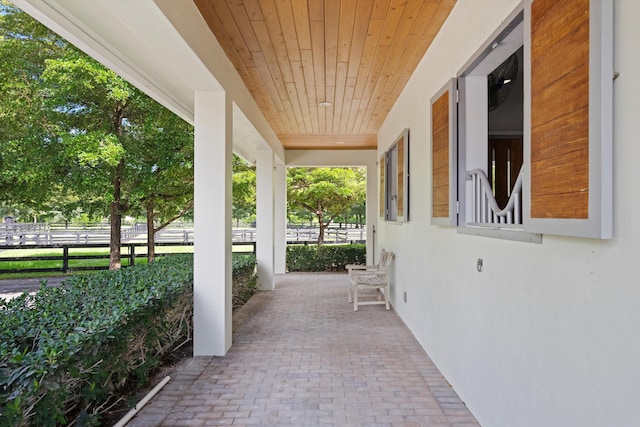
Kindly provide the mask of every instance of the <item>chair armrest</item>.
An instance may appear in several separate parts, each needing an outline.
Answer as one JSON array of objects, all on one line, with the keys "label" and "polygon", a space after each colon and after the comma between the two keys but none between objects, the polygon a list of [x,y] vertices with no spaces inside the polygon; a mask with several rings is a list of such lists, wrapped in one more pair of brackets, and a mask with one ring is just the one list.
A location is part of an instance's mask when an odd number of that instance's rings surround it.
[{"label": "chair armrest", "polygon": [[351,271],[349,277],[352,278],[357,278],[374,277],[385,274],[388,272],[385,270],[373,268],[372,269],[364,270],[359,270]]},{"label": "chair armrest", "polygon": [[377,266],[371,265],[365,265],[349,264],[344,267],[348,270],[349,279],[353,277],[353,276],[365,274],[371,274],[377,270]]},{"label": "chair armrest", "polygon": [[344,266],[346,267],[345,268],[350,271],[355,270],[364,270],[375,269],[378,267],[374,265],[368,265],[352,264],[348,264]]}]

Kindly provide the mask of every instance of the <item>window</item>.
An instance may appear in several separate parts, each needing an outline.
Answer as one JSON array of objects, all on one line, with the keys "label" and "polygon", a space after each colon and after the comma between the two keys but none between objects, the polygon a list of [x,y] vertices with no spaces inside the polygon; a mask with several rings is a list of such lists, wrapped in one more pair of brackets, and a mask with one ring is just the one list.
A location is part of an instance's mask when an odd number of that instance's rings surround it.
[{"label": "window", "polygon": [[459,163],[462,174],[459,178],[458,190],[461,202],[460,226],[523,231],[523,226],[521,178],[523,153],[524,91],[523,47],[524,39],[524,14],[521,10],[497,35],[490,39],[491,43],[466,65],[458,78],[459,92],[460,133],[459,148],[464,155]]},{"label": "window", "polygon": [[[523,163],[523,50],[521,46],[517,51],[510,55],[487,76],[488,104],[488,159],[487,170],[493,196],[500,210],[504,210],[508,205],[510,197],[518,190],[518,179]],[[519,203],[515,210],[521,213],[522,207]]]},{"label": "window", "polygon": [[394,221],[409,221],[409,130],[405,129],[390,148],[380,159],[380,167],[381,215],[385,220]]},{"label": "window", "polygon": [[[440,225],[458,225],[461,231],[482,234],[476,230],[498,231],[503,238],[508,231],[510,238],[531,239],[517,234],[524,232],[602,238],[610,238],[612,233],[612,23],[612,8],[610,3],[597,0],[576,0],[568,3],[544,0],[527,1],[523,10],[515,11],[503,27],[496,31],[462,69],[456,79],[432,97],[432,223]],[[458,103],[452,104],[456,89]]]}]

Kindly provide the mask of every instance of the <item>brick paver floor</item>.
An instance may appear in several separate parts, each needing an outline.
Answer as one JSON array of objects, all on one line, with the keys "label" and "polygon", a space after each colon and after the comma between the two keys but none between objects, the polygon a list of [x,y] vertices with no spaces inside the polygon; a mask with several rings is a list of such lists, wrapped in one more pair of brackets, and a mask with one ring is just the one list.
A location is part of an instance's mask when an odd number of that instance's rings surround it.
[{"label": "brick paver floor", "polygon": [[291,273],[278,277],[275,291],[258,293],[234,317],[233,346],[225,357],[196,357],[188,360],[159,394],[129,423],[128,427],[172,426],[257,425],[286,426],[322,425],[345,426],[409,426],[470,427],[479,425],[394,311],[386,311],[383,306],[365,306],[354,312],[346,297],[347,276],[343,274]]}]

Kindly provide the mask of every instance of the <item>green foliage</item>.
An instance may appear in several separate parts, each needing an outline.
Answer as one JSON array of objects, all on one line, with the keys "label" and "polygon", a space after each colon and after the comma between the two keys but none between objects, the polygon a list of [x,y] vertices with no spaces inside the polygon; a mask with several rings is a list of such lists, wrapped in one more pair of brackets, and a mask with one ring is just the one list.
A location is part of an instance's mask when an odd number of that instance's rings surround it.
[{"label": "green foliage", "polygon": [[232,280],[233,284],[232,293],[232,303],[234,311],[241,307],[256,292],[257,288],[256,263],[256,257],[252,254],[247,254],[233,253],[232,266],[233,273]]},{"label": "green foliage", "polygon": [[128,383],[144,381],[163,355],[191,334],[193,288],[192,255],[178,255],[164,258],[152,264],[70,278],[59,288],[42,287],[34,296],[26,294],[9,301],[0,300],[0,425],[27,425],[52,426],[70,423],[70,416],[81,413],[92,417]]},{"label": "green foliage", "polygon": [[[2,0],[0,4],[2,11],[0,15],[0,139],[2,146],[0,153],[0,199],[2,203],[14,207],[21,206],[23,211],[46,198],[55,163],[56,148],[50,136],[49,125],[44,114],[44,102],[42,81],[39,77],[44,70],[46,58],[60,54],[66,45],[64,41],[29,16]],[[33,152],[42,156],[38,161],[34,161]]]},{"label": "green foliage", "polygon": [[232,178],[233,182],[233,217],[236,221],[251,219],[256,215],[256,171],[254,166],[248,164],[241,158],[234,154],[233,159],[233,174]]},{"label": "green foliage", "polygon": [[359,168],[290,168],[288,172],[287,185],[287,201],[291,207],[305,210],[317,218],[320,229],[318,244],[323,244],[324,228],[355,205],[364,203],[366,192],[366,178],[363,169]]},{"label": "green foliage", "polygon": [[126,190],[129,195],[131,209],[130,213],[135,214],[139,211],[153,211],[153,224],[148,224],[157,232],[175,220],[190,212],[193,204],[194,160],[193,127],[169,111],[163,108],[148,108],[140,127],[133,132],[136,136],[136,143],[127,147],[127,168],[135,173],[128,172],[129,180]]},{"label": "green foliage", "polygon": [[351,244],[347,245],[289,245],[287,248],[287,270],[291,272],[316,272],[345,271],[345,265],[350,264],[366,264],[366,245],[360,244]]},{"label": "green foliage", "polygon": [[[119,233],[117,227],[123,215],[150,212],[147,216],[156,230],[189,211],[193,200],[193,130],[191,126],[157,103],[114,73],[80,51],[26,14],[3,1],[0,17],[0,139],[3,145],[0,158],[0,207],[22,217],[38,215],[42,212],[59,211],[66,219],[83,211],[90,216],[109,214],[114,218],[112,232],[114,247],[118,246]],[[120,264],[115,253],[113,267]]]},{"label": "green foliage", "polygon": [[[34,295],[25,294],[8,302],[0,299],[0,425],[15,426],[33,425],[42,426],[68,425],[77,416],[79,425],[97,425],[101,411],[117,398],[128,384],[138,385],[145,382],[151,370],[159,365],[163,356],[191,337],[193,310],[193,254],[165,256],[152,264],[73,277],[65,281],[60,288],[43,287]],[[233,253],[233,270],[234,309],[245,303],[256,290],[255,255]]]}]

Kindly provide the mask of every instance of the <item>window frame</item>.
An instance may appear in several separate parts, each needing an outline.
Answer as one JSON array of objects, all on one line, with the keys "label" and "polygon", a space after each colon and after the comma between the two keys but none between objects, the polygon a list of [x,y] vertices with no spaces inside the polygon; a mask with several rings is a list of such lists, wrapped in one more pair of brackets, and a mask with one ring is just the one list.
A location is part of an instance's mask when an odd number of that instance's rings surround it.
[{"label": "window frame", "polygon": [[[380,182],[381,188],[381,197],[384,197],[384,215],[382,215],[385,221],[405,222],[409,220],[409,190],[410,186],[409,159],[410,144],[409,133],[409,129],[405,128],[400,134],[380,159],[381,165],[384,164],[384,168],[380,167],[381,178]],[[383,205],[381,202],[381,210]],[[382,180],[382,173],[384,177]]]},{"label": "window frame", "polygon": [[[487,80],[487,75],[524,44],[524,37],[518,36],[516,30],[524,31],[524,13],[522,4],[512,12],[461,68],[456,75],[458,94],[457,140],[458,160],[457,188],[458,194],[458,233],[464,234],[540,243],[542,235],[525,232],[524,225],[498,224],[490,224],[484,225],[470,224],[467,217],[471,214],[472,195],[470,191],[470,179],[467,175],[467,171],[473,169],[487,169],[488,159],[489,131]],[[523,169],[527,166],[523,163]]]}]

